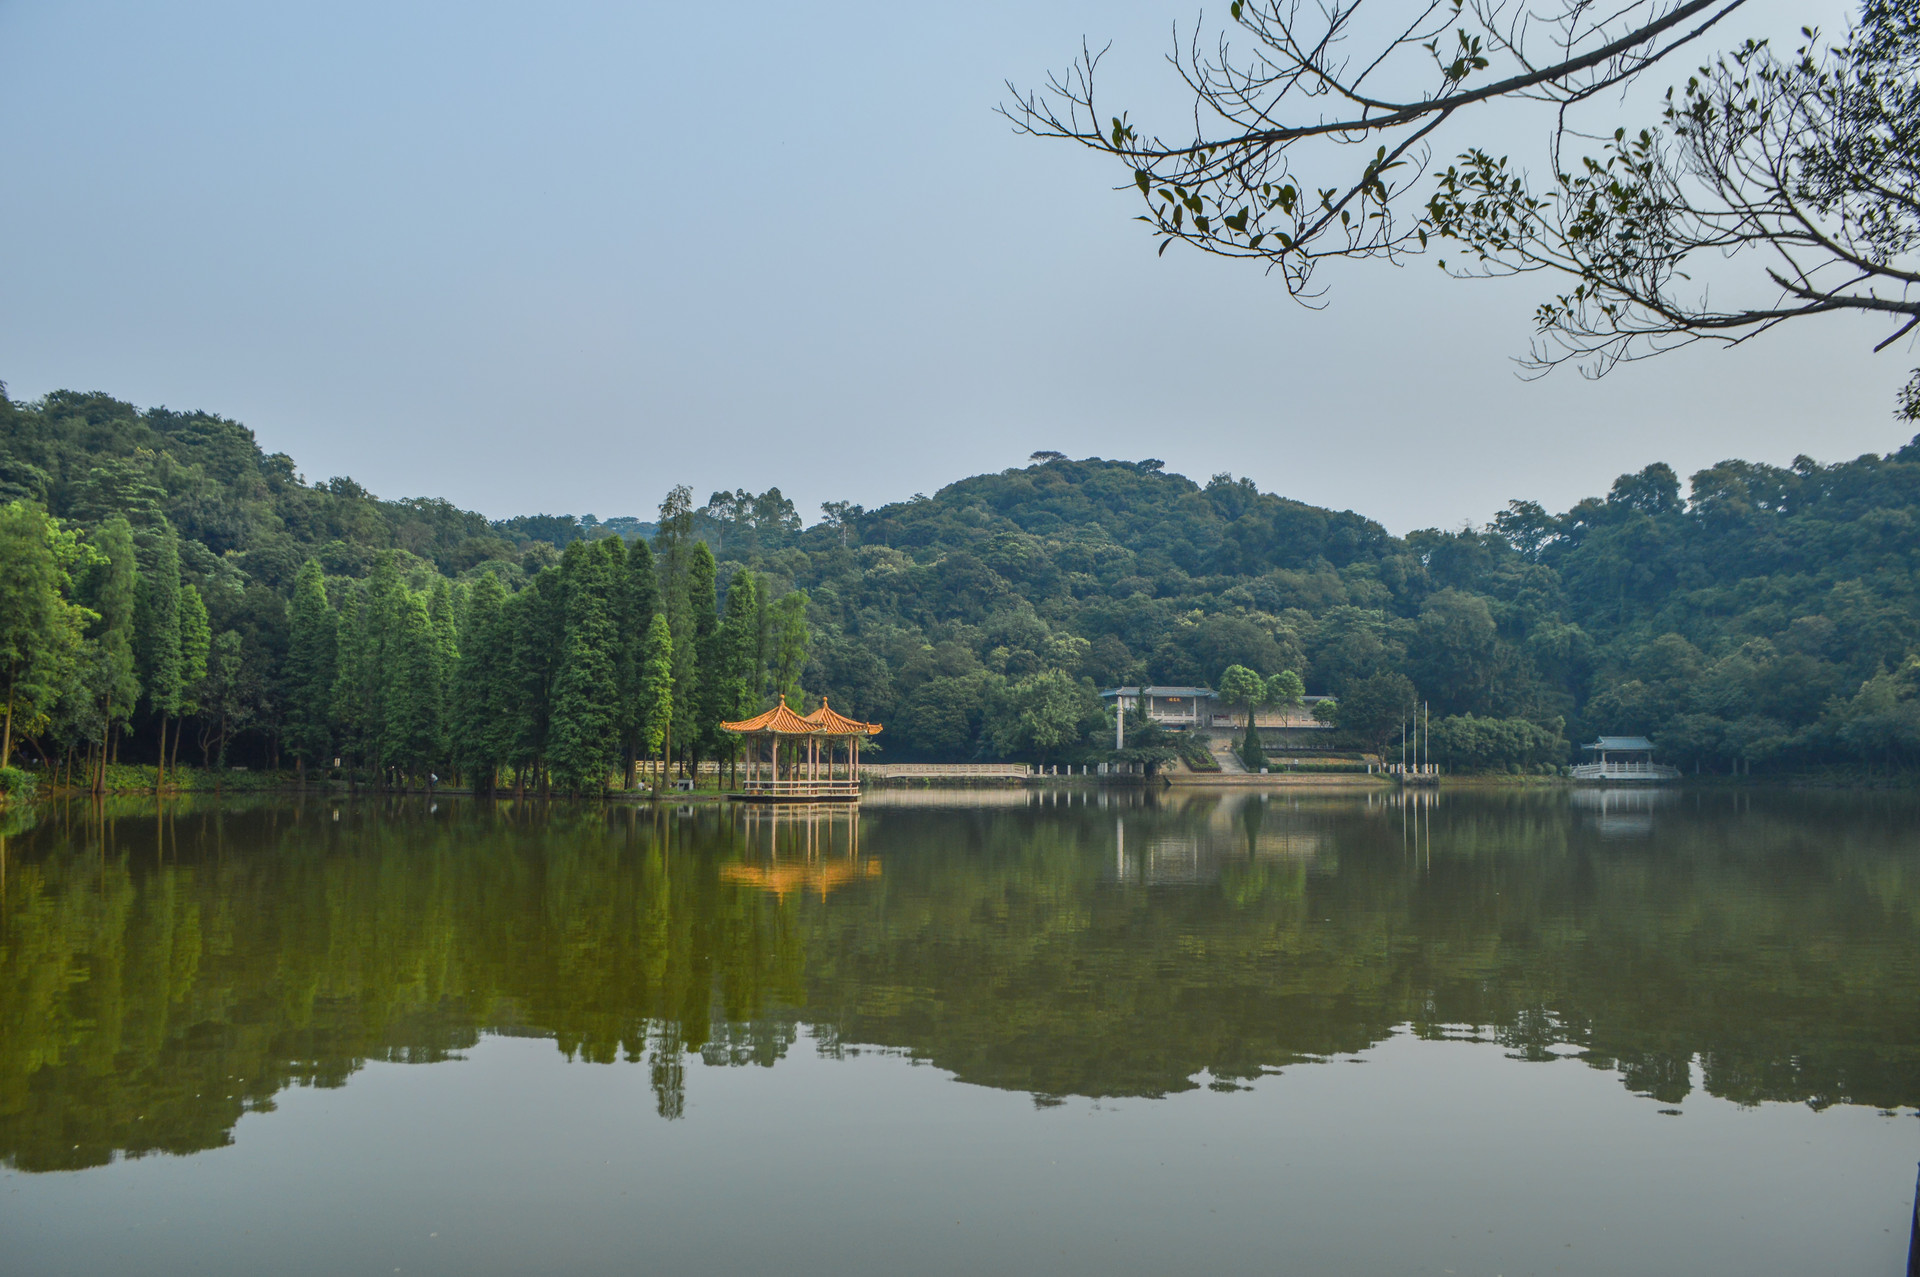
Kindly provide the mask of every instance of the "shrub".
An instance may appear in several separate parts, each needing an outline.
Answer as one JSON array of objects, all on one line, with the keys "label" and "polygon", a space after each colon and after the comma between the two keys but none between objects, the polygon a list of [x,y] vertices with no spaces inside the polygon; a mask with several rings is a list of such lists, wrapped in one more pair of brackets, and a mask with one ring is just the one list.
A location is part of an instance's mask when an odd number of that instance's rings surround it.
[{"label": "shrub", "polygon": [[1262,740],[1250,716],[1247,729],[1239,751],[1243,763],[1249,772],[1258,772],[1268,765]]},{"label": "shrub", "polygon": [[1466,715],[1435,720],[1431,726],[1430,747],[1436,760],[1457,771],[1528,771],[1538,764],[1562,762],[1569,750],[1559,719],[1545,726],[1523,719],[1478,718]]},{"label": "shrub", "polygon": [[9,766],[0,769],[0,799],[24,801],[33,799],[37,787],[37,777],[32,773],[16,767]]},{"label": "shrub", "polygon": [[1207,738],[1202,735],[1192,735],[1181,739],[1179,743],[1179,754],[1188,767],[1195,772],[1218,772],[1220,768],[1218,761],[1213,755],[1209,747]]}]

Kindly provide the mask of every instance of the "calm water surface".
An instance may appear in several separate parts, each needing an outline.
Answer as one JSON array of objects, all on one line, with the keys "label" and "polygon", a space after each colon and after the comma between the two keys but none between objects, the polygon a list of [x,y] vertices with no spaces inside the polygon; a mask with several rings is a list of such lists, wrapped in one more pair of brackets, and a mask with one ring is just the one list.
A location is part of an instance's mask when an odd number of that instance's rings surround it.
[{"label": "calm water surface", "polygon": [[0,1268],[9,1273],[922,1272],[1065,1272],[1894,1274],[1905,1270],[1920,1125],[1920,806],[1887,796],[1571,793],[1287,798],[1085,791],[882,793],[851,812],[494,807],[461,801],[50,808],[0,827]]}]

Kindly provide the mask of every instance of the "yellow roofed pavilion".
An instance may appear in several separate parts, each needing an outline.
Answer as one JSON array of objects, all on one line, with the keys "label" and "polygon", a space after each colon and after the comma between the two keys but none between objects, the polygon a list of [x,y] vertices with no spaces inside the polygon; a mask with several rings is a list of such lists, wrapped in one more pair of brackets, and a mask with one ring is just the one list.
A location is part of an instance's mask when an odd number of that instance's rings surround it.
[{"label": "yellow roofed pavilion", "polygon": [[861,742],[883,731],[881,725],[851,719],[832,710],[824,697],[822,705],[810,714],[800,715],[782,703],[750,719],[720,723],[721,729],[746,739],[748,753],[745,784],[736,798],[753,801],[804,801],[827,800],[858,801],[860,779],[859,758]]}]

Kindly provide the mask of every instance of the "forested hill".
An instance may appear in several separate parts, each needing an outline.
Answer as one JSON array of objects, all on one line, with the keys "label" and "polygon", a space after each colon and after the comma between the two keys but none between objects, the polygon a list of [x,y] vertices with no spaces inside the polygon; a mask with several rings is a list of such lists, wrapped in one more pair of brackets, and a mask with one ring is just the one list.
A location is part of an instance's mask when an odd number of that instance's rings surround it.
[{"label": "forested hill", "polygon": [[[570,649],[561,618],[585,548],[618,538],[661,554],[612,553],[608,567],[659,559],[658,591],[646,605],[709,664],[704,695],[691,652],[677,658],[676,744],[710,755],[724,745],[705,717],[772,702],[784,657],[799,694],[885,724],[888,757],[1093,759],[1110,740],[1093,688],[1122,682],[1215,683],[1235,664],[1267,677],[1293,669],[1311,692],[1335,695],[1349,744],[1377,747],[1416,696],[1432,704],[1434,754],[1461,766],[1533,766],[1568,761],[1567,741],[1599,733],[1651,732],[1672,762],[1714,770],[1920,761],[1920,440],[1889,456],[1781,468],[1729,461],[1681,482],[1656,464],[1560,515],[1516,501],[1481,530],[1392,536],[1372,520],[1280,498],[1224,474],[1201,485],[1149,461],[1072,460],[1056,454],[871,511],[837,502],[810,528],[779,491],[716,493],[697,510],[682,489],[653,521],[542,515],[492,522],[436,499],[379,500],[347,478],[311,484],[237,422],[64,392],[33,403],[0,402],[0,500],[37,503],[82,538],[63,554],[77,566],[118,515],[131,530],[138,571],[166,575],[169,553],[240,669],[219,688],[170,702],[193,722],[224,705],[229,750],[265,762],[287,746],[292,717],[312,749],[312,671],[303,674],[288,605],[307,561],[341,636],[381,590],[418,598],[435,631],[442,690],[476,657],[468,596],[489,575],[512,601],[551,594],[548,678],[519,684],[523,765],[545,757],[552,696]],[[607,654],[622,708],[610,730],[631,750],[648,751],[635,708],[645,620],[628,609]],[[71,704],[19,729],[50,754],[104,732]],[[413,762],[460,756],[451,707],[408,745]],[[140,758],[161,709],[146,687],[126,720],[122,756]],[[752,582],[756,616],[733,622],[737,653],[715,646],[733,581]],[[360,724],[321,722],[329,750],[351,735],[371,761],[382,747]],[[96,610],[103,569],[70,570],[72,600]]]}]

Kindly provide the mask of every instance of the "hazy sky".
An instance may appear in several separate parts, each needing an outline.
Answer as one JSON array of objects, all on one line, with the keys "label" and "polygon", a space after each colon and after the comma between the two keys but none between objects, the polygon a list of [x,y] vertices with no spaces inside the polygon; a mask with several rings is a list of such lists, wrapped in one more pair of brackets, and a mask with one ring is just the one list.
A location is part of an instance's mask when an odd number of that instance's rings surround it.
[{"label": "hazy sky", "polygon": [[[1911,346],[1872,356],[1881,327],[1844,319],[1804,324],[1732,353],[1699,349],[1585,382],[1569,369],[1529,384],[1514,375],[1541,285],[1453,283],[1433,267],[1341,266],[1326,310],[1304,310],[1256,270],[1173,249],[1159,259],[1104,164],[1062,146],[1015,137],[993,111],[1006,77],[1033,83],[1089,38],[1114,41],[1115,86],[1161,84],[1170,23],[1192,19],[1194,0],[676,5],[424,3],[0,2],[0,375],[17,399],[68,387],[239,418],[314,479],[349,473],[383,496],[440,495],[494,517],[538,511],[650,515],[667,487],[783,489],[812,521],[823,499],[877,504],[1024,461],[1033,449],[1165,462],[1197,479],[1226,469],[1283,494],[1376,516],[1394,530],[1484,521],[1512,496],[1561,507],[1656,459],[1688,472],[1730,455],[1783,463],[1802,451],[1828,461],[1905,443],[1890,403],[1916,358]],[[1725,36],[1836,18],[1843,6],[1766,1]]]}]

